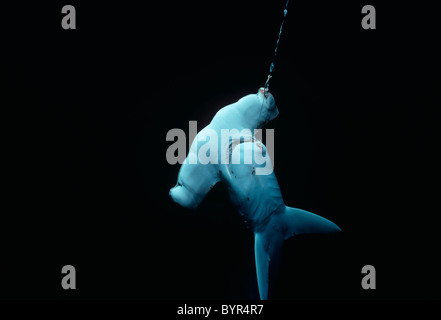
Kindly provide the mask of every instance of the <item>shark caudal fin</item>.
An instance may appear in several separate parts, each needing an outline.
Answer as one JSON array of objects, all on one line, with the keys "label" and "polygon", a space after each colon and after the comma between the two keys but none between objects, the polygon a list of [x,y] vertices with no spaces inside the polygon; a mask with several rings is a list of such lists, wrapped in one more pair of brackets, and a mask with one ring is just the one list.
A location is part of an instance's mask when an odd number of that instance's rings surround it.
[{"label": "shark caudal fin", "polygon": [[255,253],[256,271],[260,298],[264,300],[268,299],[270,285],[273,281],[278,268],[281,253],[283,245],[283,241],[295,235],[306,234],[333,233],[342,231],[337,225],[323,217],[301,209],[286,207],[285,212],[280,214],[273,215],[267,225],[260,231],[255,233]]},{"label": "shark caudal fin", "polygon": [[275,275],[277,271],[284,240],[282,234],[276,231],[266,230],[262,232],[255,233],[255,258],[257,279],[260,298],[262,300],[267,300],[268,298],[270,283],[272,283]]}]

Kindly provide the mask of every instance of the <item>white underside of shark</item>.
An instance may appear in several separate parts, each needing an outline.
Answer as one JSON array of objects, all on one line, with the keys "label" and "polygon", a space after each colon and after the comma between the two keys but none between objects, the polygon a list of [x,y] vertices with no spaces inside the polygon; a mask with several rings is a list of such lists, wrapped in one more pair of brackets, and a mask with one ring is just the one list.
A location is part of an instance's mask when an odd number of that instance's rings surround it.
[{"label": "white underside of shark", "polygon": [[[238,137],[227,143],[217,143],[219,161],[215,164],[204,164],[185,161],[179,172],[177,185],[169,191],[174,201],[186,208],[196,209],[209,191],[217,182],[222,181],[227,185],[230,197],[237,210],[250,225],[255,235],[255,258],[259,295],[262,300],[268,299],[270,282],[277,269],[283,242],[292,236],[301,234],[332,233],[342,231],[337,225],[327,219],[307,211],[286,206],[284,202],[276,177],[274,173],[262,175],[256,174],[256,168],[264,166],[253,160],[259,158],[271,161],[266,152],[266,147],[251,134],[249,137]],[[279,114],[273,96],[261,89],[255,94],[247,95],[236,102],[219,110],[209,125],[200,131],[193,142],[186,160],[197,157],[199,149],[206,144],[214,142],[197,138],[204,135],[204,130],[210,129],[216,131],[221,138],[221,129],[249,129],[252,134],[255,129],[259,129]],[[245,164],[244,160],[249,154],[253,155],[251,163]],[[229,158],[227,163],[220,158],[226,154]]]}]

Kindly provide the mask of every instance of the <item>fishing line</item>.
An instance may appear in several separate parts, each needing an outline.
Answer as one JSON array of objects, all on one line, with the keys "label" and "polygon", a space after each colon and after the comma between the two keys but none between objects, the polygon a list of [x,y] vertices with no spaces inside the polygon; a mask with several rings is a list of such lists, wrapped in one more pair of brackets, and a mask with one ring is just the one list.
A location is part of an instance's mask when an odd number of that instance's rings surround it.
[{"label": "fishing line", "polygon": [[278,47],[282,32],[282,30],[286,17],[288,10],[287,10],[289,2],[289,0],[287,0],[286,5],[284,10],[284,14],[282,22],[280,28],[276,45],[272,61],[270,67],[269,74],[264,86],[265,97],[266,97],[269,90],[269,83],[271,76],[272,78],[272,74],[274,67],[274,62],[276,58],[277,54]]}]

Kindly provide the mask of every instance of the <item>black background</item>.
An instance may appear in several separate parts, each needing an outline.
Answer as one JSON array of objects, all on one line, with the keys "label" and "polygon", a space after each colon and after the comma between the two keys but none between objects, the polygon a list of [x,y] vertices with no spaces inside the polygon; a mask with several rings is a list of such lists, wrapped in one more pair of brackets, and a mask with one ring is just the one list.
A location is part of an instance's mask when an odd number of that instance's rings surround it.
[{"label": "black background", "polygon": [[[285,3],[280,1],[141,2],[72,2],[2,5],[1,111],[2,135],[2,184],[0,298],[257,299],[252,235],[229,202],[224,185],[216,186],[196,212],[189,212],[172,203],[167,192],[175,184],[179,167],[166,163],[165,152],[171,143],[164,140],[168,130],[179,127],[188,133],[188,120],[197,120],[199,129],[207,125],[218,109],[261,87],[266,80]],[[373,299],[440,298],[439,223],[436,201],[439,191],[435,157],[439,144],[435,136],[440,80],[439,64],[435,48],[440,36],[435,32],[436,18],[432,9],[422,4],[344,1],[296,1],[291,1],[270,86],[281,114],[267,126],[275,129],[275,170],[286,204],[315,212],[339,224],[344,233],[333,236],[302,236],[286,241],[273,299]],[[77,290],[64,291],[61,287],[61,268],[68,263],[77,269]],[[373,4],[377,11],[377,30],[361,29],[361,8],[366,4]],[[361,268],[368,263],[377,269],[377,290],[361,289]],[[61,9],[64,4],[73,4],[77,12],[77,30],[63,30]]]}]

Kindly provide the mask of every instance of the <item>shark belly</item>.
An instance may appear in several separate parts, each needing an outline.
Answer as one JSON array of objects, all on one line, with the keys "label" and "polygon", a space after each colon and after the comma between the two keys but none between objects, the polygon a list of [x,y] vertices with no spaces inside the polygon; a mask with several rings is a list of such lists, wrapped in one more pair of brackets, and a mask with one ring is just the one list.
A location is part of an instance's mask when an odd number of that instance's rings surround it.
[{"label": "shark belly", "polygon": [[[266,147],[259,141],[253,140],[236,145],[232,151],[231,162],[226,166],[224,175],[226,179],[229,191],[230,198],[238,211],[247,222],[252,226],[253,230],[258,231],[268,224],[269,220],[272,215],[283,213],[286,207],[274,172],[267,175],[257,175],[255,169],[264,165],[256,163],[257,153],[261,158],[261,154]],[[245,163],[245,158],[251,156],[251,163]],[[266,157],[266,161],[270,161],[270,157]]]}]

